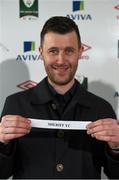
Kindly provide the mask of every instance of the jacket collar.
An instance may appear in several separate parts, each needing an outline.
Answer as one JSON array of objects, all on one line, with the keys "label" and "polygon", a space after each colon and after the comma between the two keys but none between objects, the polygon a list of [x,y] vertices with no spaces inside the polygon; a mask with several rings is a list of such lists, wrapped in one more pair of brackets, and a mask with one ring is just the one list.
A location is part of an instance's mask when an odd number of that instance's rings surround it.
[{"label": "jacket collar", "polygon": [[[45,78],[36,86],[32,89],[31,96],[31,103],[34,104],[44,104],[50,101],[53,101],[53,97],[48,87],[48,85],[46,81],[47,81],[47,77]],[[89,92],[88,92],[81,86],[79,82],[77,84],[76,92],[73,98],[73,104],[77,103],[83,106],[90,107],[91,105],[91,103],[89,99]]]},{"label": "jacket collar", "polygon": [[31,103],[36,104],[43,104],[48,102],[53,99],[53,98],[48,88],[47,82],[45,81],[47,81],[47,77],[43,79],[38,85],[33,88],[31,95]]},{"label": "jacket collar", "polygon": [[76,94],[74,95],[73,102],[76,103],[80,104],[82,106],[91,107],[91,105],[92,107],[91,102],[89,98],[89,94],[90,94],[84,87],[83,88],[79,82],[78,83],[76,91]]}]

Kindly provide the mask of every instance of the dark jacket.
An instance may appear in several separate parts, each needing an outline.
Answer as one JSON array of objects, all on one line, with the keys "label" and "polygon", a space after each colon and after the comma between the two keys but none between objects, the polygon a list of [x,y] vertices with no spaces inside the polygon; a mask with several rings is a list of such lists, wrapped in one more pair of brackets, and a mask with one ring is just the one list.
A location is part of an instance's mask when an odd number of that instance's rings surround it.
[{"label": "dark jacket", "polygon": [[[65,179],[65,178],[69,179],[73,178],[82,179],[100,179],[101,175],[101,168],[104,167],[105,174],[110,178],[115,178],[119,179],[119,158],[117,159],[110,153],[108,147],[106,143],[92,138],[87,134],[85,130],[53,130],[49,129],[32,128],[31,132],[27,135],[16,140],[12,142],[8,145],[0,145],[0,178],[7,178],[12,175],[15,178],[25,178],[29,179],[31,178],[35,179],[36,178],[41,179],[46,178],[57,179],[61,178]],[[35,87],[30,89],[23,92],[17,93],[8,97],[5,104],[3,111],[2,116],[8,114],[20,115],[28,118],[45,119],[59,119],[57,112],[57,106],[54,101],[52,96],[47,86],[46,80],[44,79]],[[60,119],[63,120],[88,121],[94,121],[101,118],[116,118],[111,106],[104,100],[94,95],[82,88],[80,84],[78,83],[75,94],[73,98],[66,109],[62,115]],[[4,153],[2,149],[6,149]]]}]

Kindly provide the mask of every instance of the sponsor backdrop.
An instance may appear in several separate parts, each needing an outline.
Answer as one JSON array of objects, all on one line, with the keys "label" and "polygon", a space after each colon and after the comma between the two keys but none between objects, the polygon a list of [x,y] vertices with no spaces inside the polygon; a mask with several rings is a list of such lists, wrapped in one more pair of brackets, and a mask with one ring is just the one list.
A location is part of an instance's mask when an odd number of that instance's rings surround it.
[{"label": "sponsor backdrop", "polygon": [[72,19],[76,22],[79,27],[81,34],[82,40],[82,44],[84,47],[84,51],[79,63],[78,72],[77,70],[76,78],[88,88],[88,90],[104,98],[111,103],[119,119],[119,104],[118,106],[119,98],[119,0],[84,0],[80,1],[76,0],[7,0],[1,0],[0,3],[0,112],[2,111],[3,105],[5,100],[7,96],[13,93],[30,88],[36,85],[46,74],[44,70],[43,63],[40,57],[38,49],[40,45],[40,32],[43,25],[46,20],[50,17],[55,15],[59,15],[66,16]]},{"label": "sponsor backdrop", "polygon": [[82,40],[82,44],[84,47],[84,51],[82,56],[79,62],[78,70],[76,74],[76,78],[87,87],[89,91],[104,98],[111,103],[119,119],[119,104],[118,106],[119,98],[119,0],[83,0],[81,1],[75,0],[9,0],[1,0],[0,3],[0,114],[5,100],[7,96],[13,93],[30,88],[36,85],[46,74],[44,68],[43,63],[40,57],[38,49],[40,45],[40,32],[43,25],[46,20],[50,17],[55,15],[59,15],[66,16],[72,19],[76,22],[79,27],[81,34]]},{"label": "sponsor backdrop", "polygon": [[84,47],[84,51],[82,56],[79,62],[78,70],[76,74],[76,78],[90,91],[97,95],[102,97],[109,101],[113,107],[119,119],[119,48],[119,0],[84,0],[80,1],[76,0],[10,0],[0,0],[0,113],[1,113],[5,99],[9,95],[19,91],[23,91],[36,85],[46,75],[43,64],[38,51],[40,39],[40,32],[43,25],[46,20],[50,17],[55,15],[59,15],[66,16],[72,19],[76,22],[79,27],[81,34],[82,40],[82,44]]},{"label": "sponsor backdrop", "polygon": [[43,63],[40,57],[38,49],[40,45],[40,32],[43,25],[46,20],[50,17],[56,15],[61,15],[66,16],[72,19],[76,22],[79,27],[81,34],[82,40],[82,44],[84,47],[84,51],[79,63],[78,72],[77,70],[76,78],[88,88],[88,90],[104,98],[111,103],[119,118],[119,108],[118,104],[119,98],[119,32],[119,0],[86,0],[82,1],[74,0],[27,0],[1,0],[0,3],[0,113],[2,110],[3,106],[6,96],[16,92],[30,88],[34,86],[46,75],[44,70]]}]

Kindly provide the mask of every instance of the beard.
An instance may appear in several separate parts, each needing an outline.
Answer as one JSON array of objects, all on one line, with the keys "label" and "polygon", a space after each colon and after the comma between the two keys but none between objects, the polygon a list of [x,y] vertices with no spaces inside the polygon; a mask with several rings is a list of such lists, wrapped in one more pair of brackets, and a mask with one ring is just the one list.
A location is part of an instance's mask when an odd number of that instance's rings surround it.
[{"label": "beard", "polygon": [[78,63],[72,66],[73,65],[65,65],[67,64],[59,65],[56,64],[52,65],[46,65],[44,62],[46,72],[50,81],[51,81],[51,83],[62,86],[68,84],[74,77],[77,69]]}]

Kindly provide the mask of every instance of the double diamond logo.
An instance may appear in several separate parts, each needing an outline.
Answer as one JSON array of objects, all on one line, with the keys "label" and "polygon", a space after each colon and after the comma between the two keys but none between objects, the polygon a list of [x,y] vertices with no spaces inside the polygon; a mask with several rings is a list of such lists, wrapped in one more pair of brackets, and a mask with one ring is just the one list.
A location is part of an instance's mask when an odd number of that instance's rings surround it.
[{"label": "double diamond logo", "polygon": [[37,83],[33,81],[30,80],[26,81],[16,86],[21,89],[26,90],[33,87],[37,85]]}]

